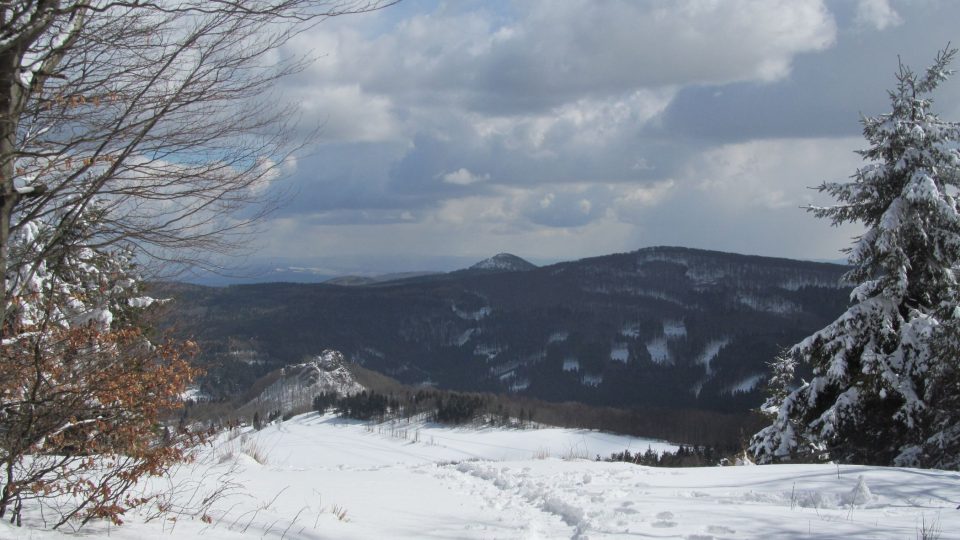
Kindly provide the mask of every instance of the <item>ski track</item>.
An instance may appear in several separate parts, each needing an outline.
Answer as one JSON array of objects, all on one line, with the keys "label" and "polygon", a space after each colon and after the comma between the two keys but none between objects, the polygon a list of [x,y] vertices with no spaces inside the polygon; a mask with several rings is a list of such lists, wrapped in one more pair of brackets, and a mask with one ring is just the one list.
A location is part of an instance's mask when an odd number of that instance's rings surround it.
[{"label": "ski track", "polygon": [[[892,483],[870,468],[849,466],[841,478],[825,470],[816,474],[791,475],[768,474],[777,468],[740,468],[744,477],[730,483],[729,469],[711,468],[698,471],[653,468],[619,463],[605,463],[549,458],[522,462],[471,461],[445,466],[473,479],[459,484],[482,498],[489,507],[525,506],[561,520],[569,529],[546,535],[550,538],[592,539],[637,538],[675,538],[687,540],[719,540],[739,538],[914,538],[921,526],[917,509],[927,525],[940,526],[942,540],[960,538],[943,520],[952,517],[952,502],[924,489],[924,481]],[[864,472],[872,484],[890,490],[899,498],[898,504],[880,503],[875,498],[861,505],[843,503],[864,476],[859,473]],[[537,517],[545,524],[554,523],[553,519]],[[928,497],[918,509],[920,497]],[[477,480],[487,487],[475,488]]]},{"label": "ski track", "polygon": [[[569,529],[564,534],[551,537],[581,540],[639,535],[665,536],[654,531],[676,527],[673,512],[659,511],[652,515],[645,515],[633,508],[636,492],[616,487],[629,480],[632,475],[624,472],[595,474],[590,472],[573,471],[557,472],[544,476],[534,473],[531,467],[520,464],[515,466],[484,462],[466,462],[454,466],[457,471],[471,478],[480,480],[487,488],[472,491],[488,501],[488,505],[499,510],[504,504],[532,507],[551,521],[559,519]],[[715,531],[722,529],[732,533],[732,529],[713,527]],[[603,503],[604,509],[597,508],[597,503]],[[704,539],[713,537],[705,534]]]},{"label": "ski track", "polygon": [[564,514],[556,512],[525,493],[474,473],[467,462],[456,465],[447,465],[439,468],[435,474],[436,478],[454,490],[467,493],[479,499],[479,506],[482,510],[496,515],[496,522],[518,523],[516,538],[530,539],[543,538],[576,538],[576,524],[570,522]]}]

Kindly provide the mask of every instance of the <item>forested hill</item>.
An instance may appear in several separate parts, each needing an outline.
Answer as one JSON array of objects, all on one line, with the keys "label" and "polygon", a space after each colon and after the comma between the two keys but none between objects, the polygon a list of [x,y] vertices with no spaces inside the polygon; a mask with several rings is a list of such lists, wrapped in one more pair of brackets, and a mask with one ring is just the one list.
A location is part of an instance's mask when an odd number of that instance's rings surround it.
[{"label": "forested hill", "polygon": [[339,349],[351,360],[409,383],[427,383],[450,389],[517,392],[549,400],[574,400],[597,405],[689,407],[733,411],[758,406],[767,364],[781,347],[789,346],[833,320],[846,306],[849,290],[839,285],[844,266],[671,247],[659,247],[515,271],[496,272],[468,270],[363,286],[279,283],[210,288],[183,285],[169,286],[176,301],[168,322],[199,339],[208,373],[203,390],[215,396],[238,391],[262,373],[329,348]]}]

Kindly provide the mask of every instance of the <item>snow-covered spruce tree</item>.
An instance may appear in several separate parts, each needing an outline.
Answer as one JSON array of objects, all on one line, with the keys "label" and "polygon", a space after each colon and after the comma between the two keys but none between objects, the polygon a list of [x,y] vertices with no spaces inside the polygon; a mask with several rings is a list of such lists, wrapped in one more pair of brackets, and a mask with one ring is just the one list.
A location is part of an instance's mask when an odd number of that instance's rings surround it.
[{"label": "snow-covered spruce tree", "polygon": [[796,359],[788,348],[782,351],[768,364],[771,374],[767,384],[767,391],[768,397],[760,409],[761,414],[768,416],[772,419],[776,417],[777,412],[784,401],[794,387]]},{"label": "snow-covered spruce tree", "polygon": [[181,395],[195,373],[188,363],[192,345],[167,341],[152,343],[146,336],[140,317],[155,301],[140,294],[141,285],[129,253],[116,249],[93,249],[84,241],[104,212],[96,209],[85,212],[74,229],[53,244],[54,228],[40,220],[20,228],[10,244],[11,267],[21,269],[7,276],[13,299],[0,344],[0,516],[19,524],[24,502],[33,501],[45,506],[49,526],[57,527],[76,517],[80,524],[95,518],[108,518],[118,524],[124,511],[148,501],[131,495],[130,490],[142,476],[160,473],[173,463],[182,461],[195,438],[186,431],[162,437],[161,415],[182,405]]},{"label": "snow-covered spruce tree", "polygon": [[931,367],[931,379],[928,406],[931,410],[930,436],[925,440],[922,449],[923,460],[938,468],[960,470],[960,314],[955,311],[952,316],[942,321],[934,336],[933,353],[940,361]]},{"label": "snow-covered spruce tree", "polygon": [[958,296],[957,272],[960,268],[960,203],[956,200],[960,178],[960,124],[941,120],[931,112],[931,92],[952,73],[947,68],[957,51],[949,48],[939,53],[933,65],[922,74],[900,65],[895,90],[889,92],[892,105],[891,113],[862,119],[863,133],[870,147],[859,152],[868,163],[856,172],[849,183],[825,183],[818,188],[836,198],[838,205],[809,209],[818,217],[831,219],[834,224],[861,222],[867,230],[848,251],[852,269],[845,278],[854,285],[849,309],[837,320],[791,348],[797,358],[813,367],[813,378],[783,398],[773,424],[754,435],[750,448],[760,461],[831,459],[850,462],[908,466],[956,467],[960,429],[957,406]]}]

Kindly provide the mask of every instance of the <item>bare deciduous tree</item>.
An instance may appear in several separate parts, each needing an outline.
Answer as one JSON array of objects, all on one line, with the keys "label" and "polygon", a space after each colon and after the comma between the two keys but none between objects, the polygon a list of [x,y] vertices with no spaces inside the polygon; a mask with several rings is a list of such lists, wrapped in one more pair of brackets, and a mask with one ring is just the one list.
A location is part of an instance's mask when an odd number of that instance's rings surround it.
[{"label": "bare deciduous tree", "polygon": [[[297,143],[289,138],[291,113],[270,92],[279,79],[304,67],[307,57],[281,55],[283,44],[324,18],[382,8],[391,0],[0,0],[0,294],[0,464],[4,469],[0,516],[13,504],[13,517],[19,520],[21,501],[78,489],[81,496],[62,518],[118,517],[133,501],[121,497],[140,475],[155,473],[184,454],[150,438],[159,408],[176,406],[191,371],[183,361],[184,346],[149,344],[136,311],[141,299],[128,293],[137,280],[130,261],[172,261],[186,265],[210,263],[210,256],[236,247],[246,228],[271,208],[266,188]],[[91,454],[116,456],[111,462],[80,459]],[[105,462],[126,465],[104,469]],[[94,470],[101,480],[89,482]]]}]

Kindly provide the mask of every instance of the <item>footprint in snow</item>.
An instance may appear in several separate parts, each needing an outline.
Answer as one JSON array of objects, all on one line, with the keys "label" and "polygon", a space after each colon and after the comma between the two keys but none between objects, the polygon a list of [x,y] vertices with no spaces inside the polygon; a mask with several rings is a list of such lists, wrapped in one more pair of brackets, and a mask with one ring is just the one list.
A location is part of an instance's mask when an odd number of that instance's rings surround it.
[{"label": "footprint in snow", "polygon": [[657,528],[667,528],[676,527],[678,523],[671,521],[674,517],[674,513],[666,511],[656,514],[657,521],[653,522],[650,526]]}]

